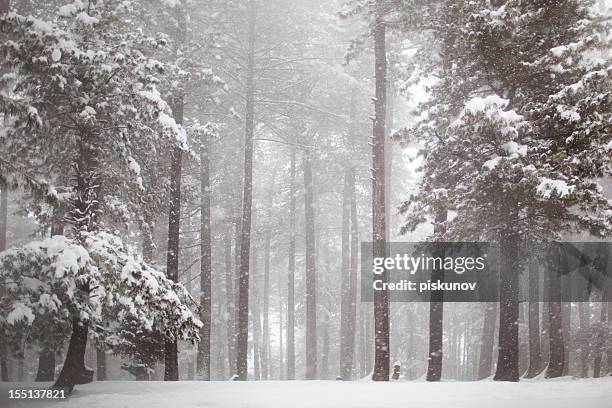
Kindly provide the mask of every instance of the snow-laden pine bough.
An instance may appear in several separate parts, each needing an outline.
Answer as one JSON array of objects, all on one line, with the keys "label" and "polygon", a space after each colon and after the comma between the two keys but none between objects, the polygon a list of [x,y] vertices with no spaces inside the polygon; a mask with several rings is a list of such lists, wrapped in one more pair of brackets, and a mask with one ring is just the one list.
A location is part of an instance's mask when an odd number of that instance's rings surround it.
[{"label": "snow-laden pine bough", "polygon": [[5,251],[0,256],[0,311],[0,327],[13,346],[27,341],[53,347],[53,343],[63,339],[71,326],[72,333],[64,367],[55,386],[71,388],[76,384],[92,381],[92,372],[84,367],[83,360],[87,339],[90,334],[100,343],[112,348],[120,344],[117,335],[120,327],[128,324],[140,327],[143,333],[153,333],[154,329],[161,330],[165,338],[176,340],[198,341],[201,324],[190,308],[195,302],[183,286],[166,278],[163,273],[154,269],[129,252],[118,236],[103,231],[95,233],[85,233],[78,239],[56,236]]}]

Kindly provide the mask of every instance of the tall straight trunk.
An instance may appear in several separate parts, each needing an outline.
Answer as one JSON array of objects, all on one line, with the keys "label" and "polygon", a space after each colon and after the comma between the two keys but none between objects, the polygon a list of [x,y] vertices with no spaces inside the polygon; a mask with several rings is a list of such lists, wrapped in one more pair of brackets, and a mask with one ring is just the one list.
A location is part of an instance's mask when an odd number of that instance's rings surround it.
[{"label": "tall straight trunk", "polygon": [[[550,345],[549,350],[549,361],[545,376],[547,378],[553,378],[562,376],[564,371],[565,359],[562,319],[561,286],[561,276],[557,272],[559,268],[555,268],[548,275],[548,295],[549,307],[548,311],[549,325],[549,341]],[[560,254],[557,252],[550,257],[559,261]]]},{"label": "tall straight trunk", "polygon": [[320,379],[325,380],[329,378],[329,353],[330,349],[329,318],[326,316],[323,320],[323,324],[321,325],[322,337],[322,342],[321,365],[319,377]]},{"label": "tall straight trunk", "polygon": [[539,297],[539,283],[538,266],[536,261],[530,259],[528,268],[529,278],[529,292],[528,315],[529,358],[529,366],[525,378],[532,378],[539,374],[542,370],[542,361],[539,316],[540,318]]},{"label": "tall straight trunk", "polygon": [[[0,186],[0,252],[5,251],[7,242],[6,240],[7,232],[8,210],[8,191],[6,186]],[[0,338],[0,379],[3,381],[9,381],[8,358],[8,350],[6,346],[6,342]],[[3,14],[8,11],[8,2],[6,2],[6,9],[0,10]],[[4,5],[2,2],[0,5]]]},{"label": "tall straight trunk", "polygon": [[[179,282],[179,259],[180,237],[181,201],[182,154],[182,150],[178,147],[174,147],[171,153],[170,184],[170,195],[168,225],[167,264],[166,274],[169,279],[175,282]],[[175,340],[165,340],[164,366],[164,381],[179,381],[178,353],[178,342]],[[175,120],[177,124],[182,125],[183,121],[183,115],[184,103],[182,95],[173,99],[172,107]]]},{"label": "tall straight trunk", "polygon": [[304,200],[305,212],[306,282],[306,372],[305,379],[312,380],[316,379],[317,373],[317,329],[316,276],[315,233],[314,206],[314,190],[311,159],[309,150],[305,150],[303,157],[303,171],[305,198]]},{"label": "tall straight trunk", "polygon": [[[269,321],[270,287],[270,269],[271,247],[271,230],[269,229],[265,232],[264,245],[264,271],[263,294],[262,327],[262,339],[261,372],[263,380],[267,380],[269,376],[270,358],[270,334]],[[267,206],[266,210],[267,212],[268,225],[271,226],[271,214],[273,203],[275,179],[277,174],[273,170],[270,186],[268,193]]]},{"label": "tall straight trunk", "polygon": [[[0,185],[0,253],[6,249],[6,236],[8,215],[8,191],[5,185]],[[1,337],[0,340],[0,381],[9,381],[8,358],[8,351],[6,347],[5,342]],[[0,0],[0,16],[4,16],[9,12],[10,4],[10,0]]]},{"label": "tall straight trunk", "polygon": [[296,240],[296,188],[295,184],[296,170],[296,154],[295,149],[292,145],[290,156],[290,198],[289,221],[289,242],[288,265],[287,294],[287,364],[287,380],[295,380],[295,262]]},{"label": "tall straight trunk", "polygon": [[262,332],[261,364],[261,376],[263,380],[268,380],[269,371],[269,354],[270,349],[269,316],[270,279],[270,251],[271,242],[270,231],[267,231],[265,235],[264,244],[264,276],[263,289]]},{"label": "tall straight trunk", "polygon": [[[610,301],[612,297],[612,281],[610,276],[606,276],[603,283],[600,316],[600,322],[604,324],[611,321],[610,312]],[[596,378],[606,374],[606,370],[603,366],[603,354],[598,351],[595,355],[594,362],[593,377]],[[607,268],[609,259],[609,253],[605,251],[601,260],[600,264]],[[607,368],[612,369],[611,353],[607,352]]]},{"label": "tall straight trunk", "polygon": [[366,353],[367,353],[366,349],[369,348],[369,344],[367,340],[365,320],[365,313],[363,309],[364,308],[360,308],[359,333],[359,358],[359,367],[360,373],[359,377],[362,378],[368,374],[367,369]]},{"label": "tall straight trunk", "polygon": [[[443,291],[432,291],[429,306],[429,347],[428,360],[427,381],[440,381],[442,374],[443,350]],[[434,232],[437,233],[444,233],[444,224],[447,219],[447,211],[444,207],[436,210]],[[431,272],[431,281],[444,281],[444,270],[436,268]],[[436,256],[444,257],[443,252]]]},{"label": "tall straight trunk", "polygon": [[224,237],[224,258],[225,280],[225,286],[226,314],[225,318],[227,331],[228,363],[229,375],[232,376],[235,372],[234,366],[235,362],[234,337],[234,319],[235,315],[234,308],[234,285],[232,265],[232,230],[226,229]]},{"label": "tall straight trunk", "polygon": [[482,332],[482,337],[480,351],[480,355],[478,367],[478,374],[477,376],[478,380],[488,378],[491,374],[492,370],[493,354],[497,307],[497,302],[484,303],[484,316]]},{"label": "tall straight trunk", "polygon": [[346,362],[350,369],[350,375],[352,372],[355,349],[356,326],[357,314],[357,297],[358,279],[359,257],[359,233],[355,180],[355,170],[353,167],[349,176],[349,180],[350,189],[349,193],[351,206],[351,258],[349,276],[349,299],[348,304],[349,308],[347,318],[348,318],[347,337],[347,351]]},{"label": "tall straight trunk", "polygon": [[[387,64],[386,57],[386,46],[385,42],[386,30],[384,19],[385,8],[383,0],[377,0],[375,7],[374,45],[375,63],[375,117],[373,125],[372,158],[372,192],[373,258],[386,257],[385,170],[385,147],[386,85]],[[374,292],[374,308],[375,356],[374,369],[372,377],[373,381],[388,381],[390,365],[389,360],[390,345],[389,338],[389,302],[387,290]],[[373,277],[384,282],[388,282],[388,271],[384,271],[381,275]]]},{"label": "tall straight trunk", "polygon": [[498,345],[498,359],[494,381],[519,381],[519,338],[518,331],[519,315],[518,286],[518,269],[519,247],[518,236],[511,232],[507,232],[502,235],[500,243],[500,316]]},{"label": "tall straight trunk", "polygon": [[340,347],[340,378],[344,380],[351,380],[352,361],[349,361],[349,328],[350,320],[349,316],[350,302],[350,257],[350,245],[351,199],[350,194],[351,184],[350,175],[352,170],[350,166],[345,169],[342,208],[341,243],[341,314],[340,318],[341,324],[340,332],[341,336]]},{"label": "tall straight trunk", "polygon": [[[589,302],[578,302],[579,316],[579,327],[582,332],[586,331],[590,325],[590,306]],[[580,377],[584,378],[588,377],[588,348],[583,346],[579,352],[580,368]]]},{"label": "tall straight trunk", "polygon": [[282,380],[285,373],[284,360],[284,350],[285,352],[283,341],[283,325],[284,321],[283,310],[283,300],[282,293],[283,289],[282,284],[282,276],[280,273],[278,276],[278,297],[279,319],[279,372],[278,379]]},{"label": "tall straight trunk", "polygon": [[251,234],[252,202],[253,174],[253,150],[255,95],[254,81],[255,69],[255,39],[256,13],[255,0],[249,0],[248,5],[250,12],[248,27],[249,31],[246,82],[246,98],[244,166],[241,227],[240,246],[240,268],[238,294],[238,317],[236,333],[236,372],[240,381],[247,381],[248,337],[249,277]]},{"label": "tall straight trunk", "polygon": [[211,347],[211,311],[212,287],[211,283],[212,261],[211,234],[211,196],[210,173],[210,134],[206,131],[201,134],[200,159],[200,255],[200,306],[201,310],[200,319],[203,325],[200,331],[200,341],[197,347],[197,359],[196,368],[199,380],[210,381],[211,377],[211,359],[210,355]]},{"label": "tall straight trunk", "polygon": [[251,319],[253,339],[253,346],[252,344],[253,352],[253,380],[261,380],[261,322],[260,309],[259,305],[261,301],[260,290],[259,277],[257,273],[257,257],[256,250],[254,247],[253,249],[251,271],[251,281],[252,298]]}]

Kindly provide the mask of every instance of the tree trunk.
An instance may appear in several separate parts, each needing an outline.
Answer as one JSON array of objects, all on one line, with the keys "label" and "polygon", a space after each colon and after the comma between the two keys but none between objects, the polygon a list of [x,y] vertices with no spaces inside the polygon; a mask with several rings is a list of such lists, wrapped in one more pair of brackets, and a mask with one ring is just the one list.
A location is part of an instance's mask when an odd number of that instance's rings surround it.
[{"label": "tree trunk", "polygon": [[540,314],[539,305],[539,283],[538,266],[536,261],[530,259],[529,264],[529,292],[528,315],[529,357],[529,367],[525,376],[527,378],[532,378],[538,375],[542,370],[542,356],[541,351],[540,328],[539,318]]},{"label": "tree trunk", "polygon": [[72,321],[72,332],[65,360],[64,365],[54,386],[60,388],[67,387],[70,393],[75,385],[88,383],[93,380],[93,371],[86,368],[84,362],[87,342],[88,330],[88,325],[82,323],[76,316]]},{"label": "tree trunk", "polygon": [[315,228],[314,211],[314,189],[310,151],[305,149],[303,157],[303,171],[305,194],[305,198],[304,202],[305,206],[306,268],[306,373],[305,377],[308,381],[316,379],[317,373],[317,317],[316,288]]},{"label": "tree trunk", "polygon": [[[384,4],[383,0],[377,0],[375,7],[374,47],[375,61],[375,118],[373,126],[372,157],[372,206],[373,240],[373,258],[386,257],[385,170],[385,152],[386,80],[387,68],[385,39],[386,35],[386,27],[384,21]],[[389,358],[390,349],[389,336],[389,302],[387,290],[374,292],[374,306],[375,356],[374,369],[372,377],[373,381],[389,381]],[[388,271],[384,271],[381,275],[373,277],[377,279],[381,279],[383,283],[388,281]]]},{"label": "tree trunk", "polygon": [[519,313],[518,290],[518,267],[517,263],[519,256],[518,237],[511,233],[507,233],[502,236],[500,244],[500,317],[498,345],[499,352],[497,366],[494,380],[499,381],[519,381],[518,353],[519,346],[518,325]]},{"label": "tree trunk", "polygon": [[254,247],[252,256],[251,275],[251,280],[252,300],[251,317],[253,341],[253,366],[254,370],[253,375],[253,380],[261,380],[261,330],[260,309],[259,305],[261,301],[260,292],[259,290],[260,286],[258,279],[257,268],[257,255],[256,250]]},{"label": "tree trunk", "polygon": [[269,308],[270,286],[270,239],[271,241],[270,231],[267,231],[264,243],[264,271],[263,294],[262,329],[261,369],[262,379],[267,380],[268,379],[269,357],[269,346],[270,342],[269,329]]},{"label": "tree trunk", "polygon": [[104,349],[96,346],[96,377],[97,381],[107,381],[107,370],[106,353]]},{"label": "tree trunk", "polygon": [[206,381],[210,381],[211,377],[211,360],[210,356],[211,344],[211,310],[212,288],[211,281],[212,259],[211,236],[211,196],[210,173],[210,136],[208,132],[204,131],[201,136],[200,159],[200,224],[200,289],[201,293],[200,302],[201,313],[200,318],[203,324],[200,330],[200,340],[197,351],[197,363],[196,367],[198,379]]},{"label": "tree trunk", "polygon": [[496,322],[497,306],[497,302],[489,302],[484,305],[484,316],[480,354],[478,369],[478,379],[481,380],[489,377],[492,371],[493,353],[495,329]]},{"label": "tree trunk", "polygon": [[282,282],[282,276],[279,272],[278,279],[278,296],[279,318],[279,372],[278,379],[282,380],[285,373],[284,360],[284,350],[285,352],[283,341],[283,326],[284,318],[283,313]]},{"label": "tree trunk", "polygon": [[[561,278],[558,272],[559,268],[555,267],[548,275],[548,288],[549,292],[548,296],[549,306],[548,312],[549,322],[549,341],[550,345],[549,350],[550,355],[548,365],[545,376],[547,378],[553,378],[563,376],[565,361],[564,344],[562,322],[561,285]],[[560,263],[560,254],[556,252],[556,253],[550,257]]]},{"label": "tree trunk", "polygon": [[240,250],[240,269],[238,293],[238,317],[236,333],[236,372],[240,381],[247,381],[248,333],[249,277],[251,234],[253,161],[254,110],[254,101],[255,37],[256,13],[254,0],[249,0],[248,5],[250,10],[249,23],[248,56],[247,60],[245,134],[245,145],[243,191],[243,203],[241,225]]},{"label": "tree trunk", "polygon": [[[168,225],[167,264],[166,274],[169,279],[175,282],[179,282],[179,259],[180,237],[181,201],[182,154],[182,150],[178,147],[174,147],[171,153],[170,186],[169,220]],[[176,340],[166,340],[165,345],[164,362],[165,366],[164,373],[164,381],[179,381],[178,354],[178,344]],[[183,96],[178,96],[173,101],[173,110],[174,118],[178,125],[182,125],[183,121]]]},{"label": "tree trunk", "polygon": [[[6,186],[0,186],[0,253],[6,249],[6,244],[8,213],[8,191]],[[4,341],[0,337],[0,379],[3,381],[9,381],[8,358],[8,351]],[[5,1],[6,4],[0,3],[1,6],[3,6],[0,12],[6,13],[8,9],[8,1]]]},{"label": "tree trunk", "polygon": [[324,380],[329,379],[329,355],[330,347],[329,324],[329,318],[325,315],[321,329],[322,329],[322,340],[321,367],[319,377],[319,379]]},{"label": "tree trunk", "polygon": [[296,170],[296,156],[295,147],[292,146],[290,155],[290,189],[289,240],[287,296],[287,380],[295,380],[295,262],[296,240],[296,188],[295,184]]},{"label": "tree trunk", "polygon": [[[590,325],[590,302],[578,302],[579,316],[579,329],[583,332],[587,330]],[[580,378],[587,378],[589,365],[588,360],[588,348],[583,345],[579,351],[580,369]]]},{"label": "tree trunk", "polygon": [[228,362],[229,376],[231,377],[235,372],[235,366],[234,331],[235,331],[234,322],[235,313],[234,308],[234,285],[232,263],[232,233],[231,229],[226,229],[224,237],[225,288],[226,299],[226,314],[225,318],[227,330]]},{"label": "tree trunk", "polygon": [[355,190],[355,170],[353,167],[349,174],[349,192],[351,211],[351,230],[350,259],[349,282],[348,311],[347,318],[348,322],[347,327],[347,350],[346,363],[349,368],[349,380],[352,376],[352,372],[355,349],[356,323],[357,315],[357,301],[359,257],[359,232],[356,195]]},{"label": "tree trunk", "polygon": [[47,382],[54,381],[55,377],[55,368],[56,364],[55,357],[55,351],[48,348],[45,348],[39,352],[38,368],[37,373],[35,378],[35,382]]},{"label": "tree trunk", "polygon": [[350,320],[349,316],[350,302],[350,260],[350,228],[351,214],[350,179],[352,170],[350,166],[345,169],[342,209],[341,244],[341,319],[340,359],[340,378],[344,380],[351,380],[352,361],[349,361],[349,328]]},{"label": "tree trunk", "polygon": [[[428,360],[427,381],[440,381],[442,374],[443,350],[443,291],[432,291],[429,306],[429,347]],[[434,233],[444,233],[444,224],[447,219],[447,210],[443,208],[438,208],[435,219]],[[444,281],[444,270],[435,268],[431,274],[431,281]],[[443,251],[435,256],[444,257]]]}]

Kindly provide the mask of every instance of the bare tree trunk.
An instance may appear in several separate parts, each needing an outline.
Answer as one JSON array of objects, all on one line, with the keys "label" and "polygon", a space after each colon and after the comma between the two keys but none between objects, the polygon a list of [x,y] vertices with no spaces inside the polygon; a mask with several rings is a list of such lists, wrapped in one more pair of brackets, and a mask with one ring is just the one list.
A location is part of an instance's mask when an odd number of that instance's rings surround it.
[{"label": "bare tree trunk", "polygon": [[348,319],[347,331],[347,350],[346,363],[349,368],[349,380],[352,376],[355,348],[356,325],[357,315],[357,293],[358,283],[357,279],[359,264],[359,233],[355,180],[355,169],[352,168],[349,175],[349,192],[351,212],[351,230],[350,259],[349,282],[348,308],[347,321]]},{"label": "bare tree trunk", "polygon": [[[443,350],[443,291],[432,291],[429,306],[429,344],[427,381],[440,381],[442,374]],[[436,213],[434,231],[436,233],[443,233],[444,229],[444,224],[447,219],[447,210],[444,208],[439,208]],[[431,281],[444,281],[444,270],[435,268],[431,274]],[[443,252],[436,255],[443,258]]]},{"label": "bare tree trunk", "polygon": [[253,176],[253,147],[255,98],[254,100],[255,42],[256,9],[254,0],[249,0],[248,5],[250,12],[248,24],[249,34],[248,42],[246,101],[244,170],[243,185],[240,249],[240,269],[238,293],[238,315],[236,341],[236,369],[239,380],[247,381],[248,333],[249,277],[251,234],[252,200]]},{"label": "bare tree trunk", "polygon": [[518,290],[518,266],[519,250],[518,237],[512,233],[506,233],[502,235],[500,246],[500,314],[499,335],[498,342],[499,346],[498,360],[494,380],[499,381],[519,381],[519,376],[518,355],[519,344],[518,327],[519,313]]},{"label": "bare tree trunk", "polygon": [[[175,282],[179,282],[179,259],[180,237],[181,201],[182,154],[182,150],[178,147],[174,147],[171,153],[170,186],[170,196],[168,230],[167,259],[167,266],[166,273],[169,279]],[[164,365],[165,363],[164,376],[165,381],[179,381],[178,354],[178,344],[176,340],[166,340],[165,344]],[[173,101],[172,107],[175,121],[181,126],[183,122],[183,116],[184,102],[182,96],[176,96]]]},{"label": "bare tree trunk", "polygon": [[96,347],[96,377],[97,381],[106,381],[107,377],[107,372],[106,353],[104,349],[100,347]]},{"label": "bare tree trunk", "polygon": [[[578,302],[579,314],[579,327],[581,331],[586,331],[590,325],[590,306],[589,302]],[[588,377],[588,347],[581,347],[579,359],[580,359],[580,377],[584,378]]]},{"label": "bare tree trunk", "polygon": [[323,322],[321,326],[322,336],[322,341],[321,366],[320,370],[319,379],[324,380],[329,379],[329,355],[330,347],[329,324],[329,317],[325,315]]},{"label": "bare tree trunk", "polygon": [[494,340],[496,320],[497,310],[497,302],[489,302],[484,305],[484,316],[480,354],[478,369],[478,378],[479,380],[487,378],[491,375],[492,370],[493,354]]},{"label": "bare tree trunk", "polygon": [[306,372],[305,379],[312,380],[316,379],[317,373],[317,327],[316,278],[315,231],[314,208],[314,190],[311,159],[309,150],[305,150],[303,157],[303,171],[305,194],[305,221],[306,253]]},{"label": "bare tree trunk", "polygon": [[257,249],[253,248],[251,271],[251,281],[252,299],[251,318],[253,338],[253,369],[254,367],[253,376],[253,380],[261,380],[261,331],[260,308],[259,305],[261,301],[260,294],[260,287],[259,276],[257,272]]},{"label": "bare tree trunk", "polygon": [[228,356],[228,366],[230,378],[235,372],[234,329],[234,319],[235,315],[234,306],[234,286],[232,264],[232,233],[230,229],[225,231],[224,240],[225,285],[226,303],[226,317]]},{"label": "bare tree trunk", "polygon": [[[377,0],[375,7],[374,45],[375,63],[375,118],[373,126],[372,157],[372,211],[373,233],[373,258],[386,257],[385,171],[385,152],[386,80],[387,68],[385,39],[386,35],[386,27],[384,21],[384,5],[382,0]],[[373,381],[388,381],[390,365],[389,360],[390,347],[389,336],[389,302],[387,290],[374,292],[374,306],[375,356],[374,369],[372,377]],[[384,271],[381,275],[374,277],[383,281],[383,283],[388,281],[388,271]]]},{"label": "bare tree trunk", "polygon": [[[7,233],[8,209],[8,191],[6,186],[0,186],[0,253],[6,249],[7,239],[6,241]],[[8,351],[4,341],[0,337],[0,377],[2,381],[9,381],[8,358]],[[8,1],[4,0],[4,3],[0,3],[0,12],[5,14],[8,10]]]},{"label": "bare tree trunk", "polygon": [[287,380],[295,380],[295,272],[296,228],[296,189],[295,185],[296,167],[296,154],[295,149],[292,145],[290,155],[290,187],[289,242],[287,292]]},{"label": "bare tree trunk", "polygon": [[[606,276],[603,283],[600,313],[600,322],[605,323],[610,321],[609,311],[610,305],[609,301],[612,295],[612,284],[609,276]],[[595,355],[593,366],[594,366],[593,373],[593,377],[597,378],[604,374],[605,374],[603,367],[603,356],[601,352],[597,351]],[[605,268],[608,268],[609,256],[609,252],[598,254],[601,258],[599,263]],[[607,357],[608,359],[607,364],[610,368],[610,355],[608,352]]]},{"label": "bare tree trunk", "polygon": [[[282,380],[285,373],[284,360],[284,352],[285,350],[283,342],[283,325],[284,319],[283,312],[282,283],[282,276],[280,273],[278,276],[278,297],[279,319],[279,372],[278,379]],[[270,366],[270,371],[272,369]]]},{"label": "bare tree trunk", "polygon": [[[548,317],[549,315],[549,338],[550,346],[549,350],[550,354],[549,361],[545,376],[547,378],[553,378],[562,376],[564,368],[565,362],[564,344],[562,322],[561,287],[561,278],[558,272],[559,268],[555,268],[548,276],[549,304]],[[561,255],[557,252],[550,258],[558,259]]]},{"label": "bare tree trunk", "polygon": [[351,214],[350,179],[351,167],[345,168],[342,209],[341,244],[341,314],[340,318],[341,322],[340,357],[340,377],[344,380],[351,380],[352,361],[349,362],[349,327],[350,322],[349,318],[350,300],[350,257],[350,228]]},{"label": "bare tree trunk", "polygon": [[211,281],[212,265],[211,230],[211,196],[210,173],[210,134],[205,130],[201,135],[200,158],[200,245],[200,304],[201,312],[200,319],[203,325],[200,331],[200,341],[197,347],[197,358],[196,367],[198,379],[206,381],[210,381],[211,377],[211,359],[210,355],[211,347],[211,312],[212,286]]},{"label": "bare tree trunk", "polygon": [[529,367],[525,376],[527,378],[532,378],[538,375],[542,370],[542,356],[541,351],[540,328],[539,318],[540,314],[539,305],[539,283],[538,266],[535,260],[530,260],[529,265],[529,288],[528,319],[529,345]]},{"label": "bare tree trunk", "polygon": [[[262,348],[261,363],[262,379],[267,380],[269,376],[270,358],[270,340],[269,317],[270,285],[270,268],[271,246],[271,232],[269,226],[265,233],[264,244],[264,266],[263,299],[262,324],[262,329],[263,333],[262,338],[263,344]],[[274,190],[276,173],[273,171],[267,203],[267,225],[271,226],[271,211],[273,204]]]}]

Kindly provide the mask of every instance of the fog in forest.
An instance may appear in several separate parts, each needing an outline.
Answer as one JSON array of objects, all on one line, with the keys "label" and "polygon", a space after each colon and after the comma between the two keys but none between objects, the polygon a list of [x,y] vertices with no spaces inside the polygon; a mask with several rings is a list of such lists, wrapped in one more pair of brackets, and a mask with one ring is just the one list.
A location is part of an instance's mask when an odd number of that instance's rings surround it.
[{"label": "fog in forest", "polygon": [[[517,381],[521,378],[600,377],[612,374],[611,277],[586,301],[565,301],[563,282],[538,278],[539,268],[549,260],[538,245],[550,241],[609,241],[612,231],[611,205],[612,66],[610,62],[610,1],[543,1],[232,0],[1,0],[0,5],[0,87],[0,361],[2,381],[53,381],[60,387],[105,380],[403,380]],[[372,302],[361,301],[361,242],[373,242],[373,256],[384,256],[385,242],[494,242],[500,246],[498,302],[444,302],[439,292],[428,302],[389,302],[387,292],[376,292]],[[533,295],[532,301],[519,301],[519,286]]]}]

